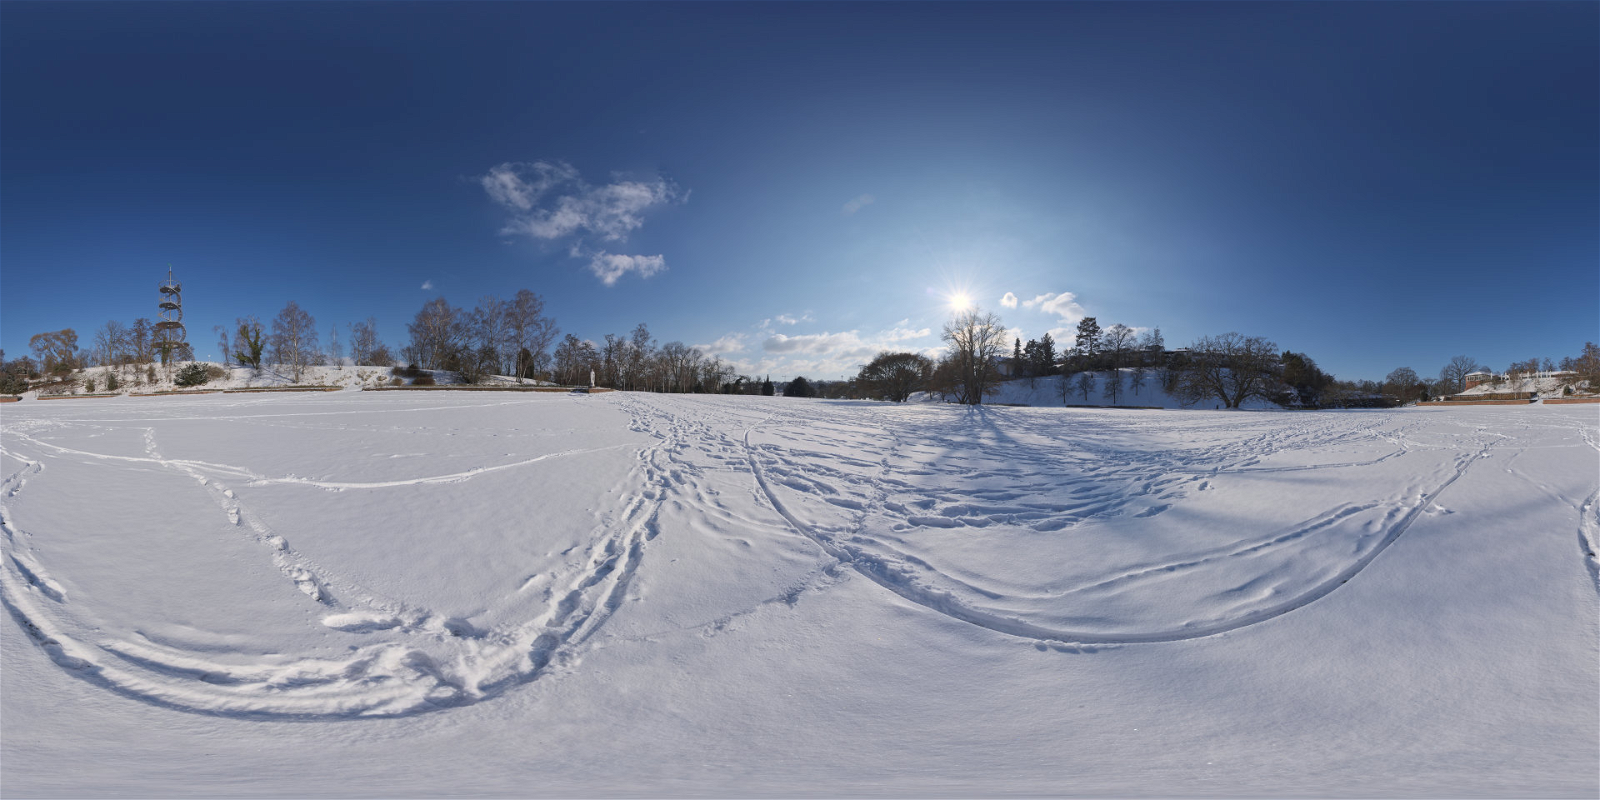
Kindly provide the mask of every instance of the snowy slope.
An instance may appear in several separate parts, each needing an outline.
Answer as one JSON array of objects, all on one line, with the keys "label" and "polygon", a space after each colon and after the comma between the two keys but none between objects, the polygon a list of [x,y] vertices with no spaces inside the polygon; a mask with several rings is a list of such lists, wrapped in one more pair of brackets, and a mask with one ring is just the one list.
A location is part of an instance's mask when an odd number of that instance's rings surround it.
[{"label": "snowy slope", "polygon": [[[119,386],[115,393],[124,395],[181,390],[190,391],[208,391],[301,386],[334,386],[350,388],[380,388],[410,381],[396,378],[389,368],[366,366],[317,366],[306,368],[297,381],[287,368],[264,367],[259,370],[233,365],[219,365],[212,362],[178,362],[170,371],[156,365],[153,371],[155,378],[152,382],[148,377],[153,372],[143,368],[118,370]],[[194,387],[181,387],[174,384],[173,377],[180,369],[192,363],[219,367],[225,370],[225,376]],[[86,378],[96,381],[96,393],[105,394],[107,368],[95,367],[74,373],[79,382],[75,394],[87,394]],[[460,383],[453,372],[444,370],[424,370],[439,385],[451,385]],[[517,385],[515,378],[504,376],[489,376],[484,385]],[[546,382],[524,380],[523,385],[551,385]],[[31,391],[22,395],[28,399],[37,398],[39,391]]]},{"label": "snowy slope", "polygon": [[[1133,369],[1120,369],[1122,392],[1114,399],[1109,390],[1111,370],[1090,373],[1096,382],[1086,398],[1077,388],[1078,374],[1066,378],[1068,392],[1063,399],[1061,376],[1009,380],[1001,383],[997,392],[984,398],[985,404],[1042,407],[1087,406],[1176,409],[1183,408],[1220,410],[1223,404],[1213,399],[1188,406],[1165,392],[1155,371],[1147,371],[1142,386],[1136,390],[1132,387]],[[1244,409],[1277,409],[1277,405],[1252,398],[1243,404]],[[913,402],[940,402],[938,396],[919,392],[911,398]]]},{"label": "snowy slope", "polygon": [[1144,794],[1594,796],[1600,698],[1596,632],[1600,421],[1593,408],[1542,406],[1282,414],[964,407],[734,397],[339,392],[11,404],[0,408],[0,594],[12,619],[0,628],[0,752],[6,796],[175,796]]}]

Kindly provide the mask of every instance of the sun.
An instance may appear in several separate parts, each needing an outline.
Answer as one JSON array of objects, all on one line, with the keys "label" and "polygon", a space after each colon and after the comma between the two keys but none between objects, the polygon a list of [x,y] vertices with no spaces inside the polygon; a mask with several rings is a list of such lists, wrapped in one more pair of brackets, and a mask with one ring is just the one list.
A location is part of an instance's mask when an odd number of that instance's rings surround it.
[{"label": "sun", "polygon": [[952,310],[958,312],[966,311],[971,308],[973,304],[971,299],[965,292],[959,292],[949,296],[949,303]]}]

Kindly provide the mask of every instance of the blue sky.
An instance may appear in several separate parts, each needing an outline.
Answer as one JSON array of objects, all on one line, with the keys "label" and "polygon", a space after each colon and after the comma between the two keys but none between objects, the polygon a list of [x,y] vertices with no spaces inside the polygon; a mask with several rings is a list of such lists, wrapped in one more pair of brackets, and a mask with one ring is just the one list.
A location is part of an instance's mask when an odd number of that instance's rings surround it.
[{"label": "blue sky", "polygon": [[647,321],[658,338],[705,346],[755,373],[833,377],[852,372],[878,348],[933,349],[951,294],[964,291],[1026,337],[1071,327],[1080,315],[1163,331],[1170,346],[1229,330],[1267,337],[1345,378],[1379,378],[1400,365],[1428,375],[1462,352],[1497,367],[1532,356],[1569,356],[1600,332],[1600,5],[1592,3],[666,4],[413,3],[6,3],[0,6],[0,346],[18,356],[34,332],[155,316],[156,286],[170,262],[185,285],[186,321],[200,356],[216,353],[212,326],[298,302],[326,328],[375,315],[386,341],[403,344],[405,323],[434,295],[461,306],[528,287],[542,295],[563,329],[593,340]]}]

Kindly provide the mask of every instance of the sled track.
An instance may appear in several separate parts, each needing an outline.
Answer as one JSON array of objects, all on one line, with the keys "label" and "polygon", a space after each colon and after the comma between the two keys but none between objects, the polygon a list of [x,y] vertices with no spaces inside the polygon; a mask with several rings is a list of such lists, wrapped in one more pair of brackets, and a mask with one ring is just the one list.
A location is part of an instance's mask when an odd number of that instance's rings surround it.
[{"label": "sled track", "polygon": [[[1489,445],[1476,453],[1459,457],[1449,477],[1419,500],[1406,514],[1388,528],[1381,540],[1359,558],[1332,577],[1291,598],[1219,623],[1151,631],[1097,632],[1056,628],[974,609],[958,601],[951,593],[919,583],[918,576],[862,549],[836,543],[798,518],[777,495],[750,442],[750,434],[767,422],[770,417],[745,430],[743,437],[750,468],[767,501],[794,529],[818,545],[829,556],[904,599],[954,619],[1011,636],[1072,644],[1136,644],[1174,642],[1208,637],[1252,626],[1297,610],[1328,595],[1360,573],[1401,536],[1426,509],[1477,460],[1488,455]],[[1166,571],[1169,564],[1142,571]],[[1126,575],[1110,581],[1124,580],[1134,575]]]},{"label": "sled track", "polygon": [[485,630],[383,597],[330,573],[296,551],[216,478],[241,478],[249,485],[278,482],[307,484],[329,490],[465,481],[480,474],[594,450],[561,452],[506,465],[441,476],[373,484],[272,480],[235,466],[163,458],[152,429],[145,430],[145,457],[99,455],[19,436],[29,445],[67,457],[159,466],[198,483],[239,531],[263,546],[278,572],[326,609],[322,625],[355,634],[386,630],[402,639],[362,647],[330,657],[287,654],[228,661],[167,644],[134,630],[133,637],[101,636],[92,641],[71,631],[89,629],[62,589],[18,540],[27,534],[14,526],[7,501],[46,469],[45,457],[29,458],[9,448],[5,452],[25,465],[0,483],[0,533],[6,546],[0,565],[0,602],[29,638],[66,673],[117,694],[157,706],[203,715],[294,721],[341,720],[406,716],[475,703],[577,665],[576,648],[590,638],[619,606],[644,554],[645,534],[666,496],[650,488],[659,483],[657,453],[668,441],[638,449],[638,461],[623,484],[631,487],[609,529],[591,542],[579,568],[552,580],[549,607],[533,619]]}]

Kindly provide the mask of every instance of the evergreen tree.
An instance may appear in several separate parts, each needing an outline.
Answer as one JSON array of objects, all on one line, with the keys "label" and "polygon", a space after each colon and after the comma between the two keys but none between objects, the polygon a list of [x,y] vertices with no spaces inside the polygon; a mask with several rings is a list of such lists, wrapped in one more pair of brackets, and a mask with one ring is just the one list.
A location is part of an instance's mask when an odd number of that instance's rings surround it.
[{"label": "evergreen tree", "polygon": [[1101,330],[1095,317],[1086,317],[1077,325],[1076,342],[1076,348],[1092,363],[1100,348]]}]

